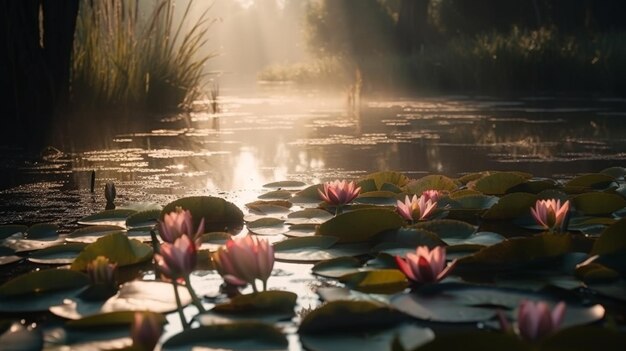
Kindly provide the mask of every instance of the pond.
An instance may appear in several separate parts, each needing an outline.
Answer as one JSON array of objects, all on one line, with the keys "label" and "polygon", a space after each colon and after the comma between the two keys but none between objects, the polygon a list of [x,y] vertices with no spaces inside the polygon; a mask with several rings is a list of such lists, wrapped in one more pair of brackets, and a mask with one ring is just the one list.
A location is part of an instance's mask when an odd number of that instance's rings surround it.
[{"label": "pond", "polygon": [[[375,304],[402,306],[403,312],[421,321],[418,328],[402,324],[375,336],[376,349],[387,349],[394,337],[411,348],[436,336],[458,331],[498,329],[493,307],[498,305],[511,315],[521,299],[547,299],[552,305],[559,299],[569,299],[565,325],[573,326],[601,321],[606,312],[623,326],[626,290],[622,280],[590,290],[569,272],[590,256],[586,254],[606,229],[623,222],[624,174],[618,174],[626,162],[626,98],[519,97],[514,99],[460,96],[409,98],[378,96],[364,98],[358,111],[349,107],[343,93],[267,86],[251,92],[223,92],[217,114],[210,111],[210,101],[198,101],[195,112],[166,116],[127,131],[93,133],[87,130],[71,151],[46,148],[39,159],[26,161],[9,149],[1,151],[5,160],[0,181],[0,224],[30,224],[45,223],[58,225],[58,235],[50,242],[83,244],[94,242],[75,233],[90,222],[84,218],[105,210],[104,186],[109,182],[116,184],[116,207],[156,211],[174,200],[194,196],[220,197],[240,208],[250,230],[276,244],[288,238],[308,237],[317,231],[314,226],[293,229],[295,224],[319,224],[334,216],[333,207],[324,215],[307,213],[304,217],[287,219],[288,214],[318,207],[320,200],[315,191],[301,202],[291,197],[298,191],[334,179],[363,179],[376,172],[392,171],[386,193],[410,193],[399,174],[415,180],[434,174],[457,184],[435,214],[438,225],[419,224],[409,232],[432,244],[420,229],[445,238],[442,243],[459,246],[449,252],[449,258],[464,258],[485,245],[501,244],[505,237],[520,236],[559,249],[558,269],[545,269],[546,276],[530,278],[532,270],[514,268],[515,279],[501,275],[477,276],[466,266],[447,281],[449,289],[434,287],[420,290],[420,303],[410,293],[398,294],[406,287],[404,277],[367,286],[346,277],[339,283],[335,278],[360,271],[396,268],[388,259],[407,250],[389,242],[342,242],[283,245],[269,282],[269,290],[286,290],[297,294],[296,319],[277,324],[287,336],[290,350],[302,349],[297,330],[304,317],[321,306],[319,294],[327,301],[347,299]],[[119,348],[128,344],[130,338],[118,334],[110,340],[89,343],[94,333],[68,339],[63,327],[64,321],[106,310],[101,304],[74,305],[66,301],[51,314],[34,309],[15,309],[0,301],[0,320],[34,322],[44,326],[47,349],[66,349]],[[485,212],[514,189],[531,194],[537,185],[554,197],[570,198],[578,207],[569,224],[572,239],[557,235],[531,236],[537,229],[516,206],[527,212],[536,195],[520,195],[486,217]],[[0,284],[29,271],[60,266],[32,258],[34,247],[20,246],[24,240],[6,235],[2,244],[17,252],[18,261],[0,260]],[[192,275],[192,284],[208,307],[227,301],[220,287],[223,279],[206,264]],[[395,204],[395,199],[379,192],[359,201],[344,214],[370,210],[374,220],[364,215],[357,221],[375,227],[386,220],[386,208]],[[346,345],[361,345],[363,335],[350,334],[327,339],[311,336],[322,331],[323,317],[308,324],[307,348],[330,351]],[[503,181],[520,180],[502,191],[457,181],[486,170],[509,171]],[[153,265],[145,263],[120,271],[120,281],[154,280]],[[342,311],[353,318],[364,318],[363,328],[377,328],[373,315],[353,306],[356,310]],[[171,312],[162,342],[183,329],[177,315]],[[311,273],[314,264],[324,258],[336,258],[355,255],[359,260],[333,261]],[[118,308],[143,309],[147,305],[133,302],[129,291]],[[254,220],[280,217],[283,222],[251,227]],[[277,347],[271,340],[259,340],[245,347]],[[474,191],[466,203],[452,196],[456,192]],[[155,288],[134,286],[137,300]],[[605,174],[586,178],[579,175],[610,169],[614,179]],[[591,203],[604,202],[608,212],[589,210]],[[143,230],[131,235],[150,243],[150,233]],[[399,230],[384,240],[404,240],[407,234]],[[287,199],[292,207],[281,212],[275,205]],[[254,207],[249,203],[262,199],[279,201]],[[221,317],[199,318],[202,325],[210,325]],[[197,313],[193,306],[184,310],[189,319]],[[291,188],[288,183],[266,184],[288,180],[302,183]],[[351,328],[339,322],[331,327],[347,331]],[[595,199],[597,191],[613,197]],[[289,189],[288,197],[272,190]],[[328,312],[341,320],[340,309]],[[0,255],[8,258],[14,251],[4,250]],[[214,250],[219,240],[206,242]],[[469,283],[498,283],[494,285],[464,285]],[[592,192],[593,200],[579,198]],[[394,326],[399,321],[384,314]],[[126,217],[111,219],[125,224]],[[541,251],[551,261],[554,255]]]}]

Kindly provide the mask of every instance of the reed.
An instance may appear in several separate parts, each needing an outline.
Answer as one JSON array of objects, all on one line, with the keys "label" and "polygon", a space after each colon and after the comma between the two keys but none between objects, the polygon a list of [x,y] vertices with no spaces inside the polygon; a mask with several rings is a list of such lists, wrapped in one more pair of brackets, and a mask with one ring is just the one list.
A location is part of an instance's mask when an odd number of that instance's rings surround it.
[{"label": "reed", "polygon": [[201,53],[211,26],[215,20],[208,17],[210,7],[191,20],[193,0],[187,3],[181,18],[175,18],[173,0],[157,0],[147,16],[140,6],[140,0],[128,1],[119,0],[99,1],[81,1],[75,37],[72,76],[72,101],[80,107],[113,109],[148,110],[160,111],[165,109],[186,108],[201,95],[204,75],[204,64],[215,55]]}]

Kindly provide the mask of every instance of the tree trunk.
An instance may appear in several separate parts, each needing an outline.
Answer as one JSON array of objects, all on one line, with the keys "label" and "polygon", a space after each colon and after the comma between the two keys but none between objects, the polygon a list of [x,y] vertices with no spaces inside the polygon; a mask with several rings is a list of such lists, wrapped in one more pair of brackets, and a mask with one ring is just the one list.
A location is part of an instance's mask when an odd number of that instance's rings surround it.
[{"label": "tree trunk", "polygon": [[401,3],[398,17],[397,30],[398,41],[401,52],[409,54],[414,50],[421,50],[426,44],[429,39],[430,34],[430,27],[428,21],[428,11],[430,0],[402,0]]}]

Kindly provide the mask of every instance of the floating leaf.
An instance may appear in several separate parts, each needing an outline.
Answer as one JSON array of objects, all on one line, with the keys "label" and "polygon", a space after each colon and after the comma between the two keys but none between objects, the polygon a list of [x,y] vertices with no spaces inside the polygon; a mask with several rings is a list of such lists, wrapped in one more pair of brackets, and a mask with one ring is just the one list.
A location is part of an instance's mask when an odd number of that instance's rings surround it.
[{"label": "floating leaf", "polygon": [[107,257],[111,261],[117,263],[119,267],[135,264],[149,260],[152,256],[152,250],[151,246],[132,239],[128,239],[125,235],[118,233],[113,233],[99,239],[95,242],[88,245],[74,261],[71,267],[74,270],[86,270],[87,264],[99,256]]},{"label": "floating leaf", "polygon": [[626,207],[626,199],[618,195],[598,192],[590,192],[575,196],[572,200],[573,206],[579,211],[586,215],[608,215],[622,208]]},{"label": "floating leaf", "polygon": [[6,333],[0,334],[0,343],[2,350],[13,351],[38,351],[43,349],[44,341],[44,337],[41,328],[29,329],[16,322]]},{"label": "floating leaf", "polygon": [[298,192],[291,198],[291,202],[296,203],[314,203],[316,204],[322,201],[318,191],[320,189],[320,185],[312,185]]},{"label": "floating leaf", "polygon": [[620,277],[620,273],[601,264],[595,263],[590,263],[577,267],[575,274],[577,278],[581,280],[587,284],[601,283],[609,283],[617,281]]},{"label": "floating leaf", "polygon": [[228,239],[232,238],[231,234],[224,232],[213,232],[211,233],[206,233],[201,236],[201,244],[200,249],[202,250],[217,251],[221,246],[225,245]]},{"label": "floating leaf", "polygon": [[361,193],[354,201],[355,203],[362,204],[380,205],[395,206],[396,204],[396,193],[391,192],[387,191],[370,191],[372,192]]},{"label": "floating leaf", "polygon": [[590,255],[605,255],[623,252],[626,252],[626,217],[621,219],[604,230],[593,246]]},{"label": "floating leaf", "polygon": [[429,190],[435,190],[452,191],[456,190],[459,186],[459,184],[450,178],[442,175],[428,175],[424,177],[417,180],[410,181],[406,186],[406,192],[410,194],[416,194],[421,195],[424,191]]},{"label": "floating leaf", "polygon": [[25,258],[18,256],[11,255],[7,255],[5,256],[0,256],[0,266],[6,265],[18,262],[23,260]]},{"label": "floating leaf", "polygon": [[392,171],[383,171],[366,175],[361,181],[366,180],[373,180],[375,184],[377,190],[381,190],[385,183],[389,184],[394,185],[399,188],[403,187],[410,181],[404,174]]},{"label": "floating leaf", "polygon": [[470,187],[470,188],[481,192],[487,195],[504,195],[511,188],[525,182],[526,178],[516,173],[510,172],[499,172],[497,173],[489,174],[475,181]]},{"label": "floating leaf", "polygon": [[378,270],[372,270],[359,272],[349,273],[340,277],[338,279],[350,288],[359,291],[368,293],[387,294],[396,293],[405,289],[408,285],[405,275],[400,271],[396,269],[382,269]]},{"label": "floating leaf", "polygon": [[303,237],[314,236],[318,225],[316,224],[294,224],[289,227],[289,231],[284,233],[285,236],[290,237]]},{"label": "floating leaf", "polygon": [[357,350],[380,351],[388,351],[397,350],[392,348],[392,342],[397,342],[401,350],[413,350],[427,342],[435,338],[435,334],[431,329],[419,327],[414,325],[404,324],[393,327],[381,328],[374,329],[345,331],[340,333],[312,334],[301,335],[300,340],[307,350],[316,351],[334,351]]},{"label": "floating leaf", "polygon": [[473,332],[461,332],[446,334],[439,336],[429,343],[420,347],[419,351],[445,351],[458,349],[460,340],[462,340],[464,351],[504,350],[511,351],[529,351],[533,350],[529,344],[525,343],[517,337],[510,334],[478,331]]},{"label": "floating leaf", "polygon": [[166,205],[161,213],[161,220],[166,213],[174,212],[177,206],[190,211],[193,217],[194,227],[199,226],[201,219],[204,218],[205,222],[204,232],[224,231],[228,232],[240,230],[243,224],[243,212],[237,206],[232,203],[220,198],[208,196],[194,196],[192,197],[187,197],[176,200]]},{"label": "floating leaf", "polygon": [[24,233],[27,231],[28,227],[25,225],[0,225],[0,240],[2,240],[17,233]]},{"label": "floating leaf", "polygon": [[94,225],[75,230],[66,237],[66,242],[93,243],[98,239],[107,235],[117,233],[121,234],[125,232],[123,228],[113,225]]},{"label": "floating leaf", "polygon": [[316,262],[344,256],[355,256],[367,253],[369,250],[369,245],[357,244],[335,245],[337,238],[333,237],[320,236],[316,235],[311,237],[291,238],[274,244],[275,254],[275,259],[283,261],[308,262]]},{"label": "floating leaf", "polygon": [[209,325],[223,317],[239,320],[255,320],[267,322],[274,322],[282,320],[289,320],[295,315],[294,308],[296,304],[297,295],[295,293],[286,291],[265,291],[261,292],[243,295],[239,295],[233,298],[229,302],[217,305],[206,314],[202,314],[196,317],[201,325]]},{"label": "floating leaf", "polygon": [[79,243],[69,243],[71,244],[66,244],[54,246],[40,250],[31,254],[28,259],[33,263],[46,264],[71,264],[74,260],[84,248],[87,244]]},{"label": "floating leaf", "polygon": [[11,236],[5,239],[2,243],[5,247],[12,249],[15,253],[19,253],[31,251],[39,250],[61,244],[65,241],[63,238],[58,236],[51,239],[39,240],[31,240],[23,238],[23,233],[16,233]]},{"label": "floating leaf", "polygon": [[12,279],[0,286],[0,295],[6,297],[14,297],[28,294],[41,293],[78,288],[86,286],[89,282],[88,277],[83,273],[65,269],[48,269],[50,270],[35,271],[16,277]]},{"label": "floating leaf", "polygon": [[262,235],[277,235],[285,233],[289,230],[289,226],[283,225],[284,220],[279,219],[271,217],[264,217],[251,222],[247,223],[247,227],[249,231],[255,234]]},{"label": "floating leaf", "polygon": [[[82,330],[87,330],[91,329],[98,330],[102,330],[102,328],[121,325],[130,328],[130,326],[134,321],[135,311],[117,311],[115,312],[111,312],[98,314],[84,317],[80,319],[68,321],[65,325],[65,329]],[[150,314],[152,320],[160,321],[161,324],[165,324],[166,320],[162,314],[153,312],[143,311],[143,313]]]},{"label": "floating leaf", "polygon": [[588,174],[577,177],[569,181],[564,185],[567,187],[576,187],[596,189],[602,189],[606,187],[610,184],[616,180],[612,176],[605,174],[595,173],[597,174]]},{"label": "floating leaf", "polygon": [[427,230],[436,233],[441,239],[454,238],[467,238],[471,235],[476,232],[476,227],[466,222],[462,221],[447,219],[442,219],[440,220],[422,221],[413,225],[414,228]]},{"label": "floating leaf", "polygon": [[134,228],[153,227],[157,224],[160,217],[161,211],[160,209],[154,209],[152,210],[144,211],[135,213],[131,215],[126,219],[125,226],[130,229]]},{"label": "floating leaf", "polygon": [[565,328],[556,332],[556,333],[547,337],[541,344],[540,350],[545,351],[556,351],[560,350],[577,351],[585,351],[599,349],[603,351],[622,351],[626,341],[626,335],[622,332],[606,328],[586,326],[576,326],[578,327]]},{"label": "floating leaf", "polygon": [[259,199],[276,199],[287,200],[291,198],[292,196],[292,192],[288,190],[277,190],[265,193],[258,196]]},{"label": "floating leaf", "polygon": [[45,223],[40,223],[30,226],[24,235],[24,239],[35,240],[40,240],[57,237],[58,235],[58,231],[59,227],[55,224]]},{"label": "floating leaf", "polygon": [[379,243],[371,250],[374,252],[387,251],[385,250],[400,248],[406,248],[412,251],[418,246],[428,246],[429,248],[433,248],[437,246],[445,246],[445,244],[436,233],[422,228],[411,228],[403,227],[398,229],[383,232],[377,235],[373,239],[374,242]]},{"label": "floating leaf", "polygon": [[240,322],[229,324],[220,324],[200,327],[187,330],[175,335],[166,341],[162,346],[162,351],[175,350],[189,350],[197,348],[224,349],[225,350],[283,350],[287,348],[288,344],[287,340],[280,330],[272,326],[266,324],[255,322]]},{"label": "floating leaf", "polygon": [[290,201],[282,200],[273,200],[269,201],[256,201],[246,204],[246,207],[252,211],[257,214],[264,215],[269,215],[279,213],[287,213],[292,206],[292,204]]},{"label": "floating leaf", "polygon": [[489,309],[469,306],[465,306],[459,303],[452,303],[449,298],[440,298],[429,296],[424,296],[410,293],[394,296],[391,300],[391,304],[397,309],[417,319],[436,322],[455,323],[464,323],[484,321],[491,319],[495,316],[495,311]]},{"label": "floating leaf", "polygon": [[473,234],[466,238],[443,238],[443,241],[447,244],[451,246],[448,251],[450,252],[454,250],[455,252],[471,250],[476,250],[480,249],[484,246],[489,246],[494,245],[500,243],[506,239],[506,238],[501,235],[497,233],[489,232],[478,232]]},{"label": "floating leaf", "polygon": [[499,201],[499,198],[495,196],[477,195],[468,195],[464,196],[455,198],[456,203],[460,206],[461,209],[466,209],[483,210],[488,209],[494,205]]},{"label": "floating leaf", "polygon": [[385,328],[394,325],[398,324],[406,320],[402,314],[391,308],[382,304],[365,301],[332,301],[312,311],[305,316],[300,324],[298,331],[301,335],[320,334],[325,334],[331,332],[336,332],[363,329]]},{"label": "floating leaf", "polygon": [[277,181],[279,182],[275,182],[264,184],[263,187],[266,188],[301,188],[306,186],[306,183],[304,183],[300,181]]},{"label": "floating leaf", "polygon": [[615,179],[623,178],[626,174],[626,168],[624,167],[611,167],[603,170],[599,173],[604,174],[612,177]]},{"label": "floating leaf", "polygon": [[495,220],[501,220],[512,219],[529,213],[531,208],[537,200],[537,196],[526,193],[511,193],[500,198],[498,202],[487,210],[482,216],[484,219]]},{"label": "floating leaf", "polygon": [[367,241],[376,234],[386,230],[399,228],[405,223],[404,219],[394,212],[386,209],[363,209],[341,214],[320,225],[317,231],[316,235],[334,236],[338,238],[340,243],[360,242]]},{"label": "floating leaf", "polygon": [[126,224],[126,219],[137,212],[137,211],[129,209],[117,209],[113,210],[107,210],[91,215],[82,218],[78,220],[78,224],[89,225],[110,225],[122,227]]},{"label": "floating leaf", "polygon": [[507,192],[514,193],[521,192],[526,193],[537,194],[543,191],[554,189],[557,189],[560,185],[556,181],[549,179],[543,180],[534,180],[528,181],[512,187]]},{"label": "floating leaf", "polygon": [[333,278],[337,278],[346,274],[356,272],[362,266],[361,262],[357,259],[353,257],[339,257],[334,259],[326,260],[322,261],[315,264],[312,268],[312,272],[317,275],[325,277]]},{"label": "floating leaf", "polygon": [[304,210],[298,211],[290,213],[287,217],[288,217],[287,224],[320,224],[334,217],[333,215],[327,211],[319,209],[306,209]]}]

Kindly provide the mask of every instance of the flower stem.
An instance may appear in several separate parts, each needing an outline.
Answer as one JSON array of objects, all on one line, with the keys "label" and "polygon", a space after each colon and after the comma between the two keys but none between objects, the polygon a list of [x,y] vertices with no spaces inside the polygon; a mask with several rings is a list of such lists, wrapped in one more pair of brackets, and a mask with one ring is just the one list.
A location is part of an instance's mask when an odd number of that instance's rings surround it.
[{"label": "flower stem", "polygon": [[256,286],[256,281],[254,281],[251,283],[252,289],[253,287],[253,292],[256,293],[258,292],[258,290]]},{"label": "flower stem", "polygon": [[264,280],[263,283],[263,291],[266,291],[267,289],[267,280]]},{"label": "flower stem", "polygon": [[206,311],[203,306],[202,303],[197,296],[191,284],[190,278],[187,274],[184,279],[185,279],[185,283],[188,290],[192,299],[194,305],[198,308],[200,314],[206,312]]},{"label": "flower stem", "polygon": [[189,329],[189,327],[186,321],[186,319],[182,310],[182,305],[179,293],[177,288],[177,284],[175,280],[173,280],[172,283],[174,288],[174,292],[177,306],[177,309],[181,322],[182,325],[185,330]]}]

